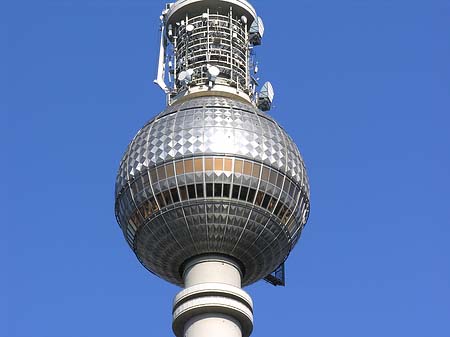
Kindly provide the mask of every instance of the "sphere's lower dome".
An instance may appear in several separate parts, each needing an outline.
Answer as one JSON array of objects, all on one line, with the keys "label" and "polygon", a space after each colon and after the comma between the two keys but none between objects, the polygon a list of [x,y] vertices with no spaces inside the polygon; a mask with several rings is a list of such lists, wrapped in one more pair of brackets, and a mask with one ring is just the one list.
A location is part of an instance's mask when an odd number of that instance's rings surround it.
[{"label": "sphere's lower dome", "polygon": [[228,255],[240,261],[244,269],[243,286],[252,283],[266,276],[284,261],[297,241],[309,215],[309,189],[305,167],[296,145],[281,127],[268,115],[260,111],[250,104],[223,97],[199,97],[169,107],[141,129],[130,144],[122,160],[116,181],[116,216],[130,245],[143,265],[152,272],[172,283],[182,285],[181,269],[184,262],[197,255],[211,253]]}]

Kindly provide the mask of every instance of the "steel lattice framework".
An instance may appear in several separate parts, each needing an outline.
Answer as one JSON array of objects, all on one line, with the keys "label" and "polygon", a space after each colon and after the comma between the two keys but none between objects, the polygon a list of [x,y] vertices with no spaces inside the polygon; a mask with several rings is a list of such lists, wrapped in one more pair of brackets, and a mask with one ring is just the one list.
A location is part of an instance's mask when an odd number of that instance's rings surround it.
[{"label": "steel lattice framework", "polygon": [[195,16],[191,18],[186,19],[192,30],[188,32],[186,24],[178,28],[172,28],[177,35],[177,38],[173,38],[175,54],[174,57],[175,61],[174,76],[176,80],[175,91],[177,93],[185,89],[185,85],[178,80],[178,74],[189,69],[193,70],[197,75],[193,80],[193,85],[200,85],[207,82],[208,76],[207,62],[219,66],[221,70],[216,83],[235,87],[249,94],[249,89],[250,77],[248,71],[248,48],[245,47],[248,39],[248,35],[246,27],[233,18],[232,11],[228,16],[208,13],[207,19],[202,15]]}]

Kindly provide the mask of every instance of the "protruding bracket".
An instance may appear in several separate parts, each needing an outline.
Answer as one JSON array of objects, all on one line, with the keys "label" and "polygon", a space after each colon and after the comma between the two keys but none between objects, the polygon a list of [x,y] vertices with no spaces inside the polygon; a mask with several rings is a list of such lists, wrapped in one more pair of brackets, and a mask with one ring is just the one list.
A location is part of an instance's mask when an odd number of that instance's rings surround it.
[{"label": "protruding bracket", "polygon": [[262,19],[258,16],[253,22],[250,27],[249,35],[251,43],[256,46],[261,45],[262,40],[264,33],[265,28]]},{"label": "protruding bracket", "polygon": [[[170,93],[170,90],[165,81],[166,73],[166,56],[167,40],[165,32],[165,25],[164,20],[162,20],[161,31],[160,47],[158,65],[157,76],[153,83],[157,84],[166,94]],[[164,18],[164,16],[161,17]]]},{"label": "protruding bracket", "polygon": [[286,285],[285,280],[285,263],[282,263],[281,265],[270,274],[265,277],[264,280],[269,283],[275,286],[284,286]]},{"label": "protruding bracket", "polygon": [[274,97],[274,91],[271,83],[270,82],[266,82],[263,86],[259,95],[258,94],[257,104],[258,108],[262,110],[263,111],[268,111],[271,109]]}]

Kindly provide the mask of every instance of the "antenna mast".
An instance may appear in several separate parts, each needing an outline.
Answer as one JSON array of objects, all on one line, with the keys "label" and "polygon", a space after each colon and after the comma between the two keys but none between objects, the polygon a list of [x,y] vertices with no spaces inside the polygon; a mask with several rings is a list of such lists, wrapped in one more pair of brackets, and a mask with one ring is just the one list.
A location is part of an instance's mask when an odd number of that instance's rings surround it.
[{"label": "antenna mast", "polygon": [[262,19],[256,15],[254,8],[247,1],[237,0],[209,1],[187,0],[167,4],[161,16],[161,35],[157,77],[154,82],[166,93],[168,105],[192,95],[223,95],[248,101],[255,105],[270,108],[273,97],[264,96],[260,98],[256,92],[258,84],[251,75],[250,58],[250,51],[256,46],[260,45],[264,34],[264,27]]}]

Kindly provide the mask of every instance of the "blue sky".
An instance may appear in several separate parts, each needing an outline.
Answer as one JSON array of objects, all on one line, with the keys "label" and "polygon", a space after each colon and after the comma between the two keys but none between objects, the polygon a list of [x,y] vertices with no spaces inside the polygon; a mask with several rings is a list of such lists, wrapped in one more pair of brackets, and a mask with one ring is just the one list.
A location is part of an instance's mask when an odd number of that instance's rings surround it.
[{"label": "blue sky", "polygon": [[[252,1],[265,22],[267,35],[258,51],[261,79],[273,81],[277,96],[272,114],[296,140],[308,166],[312,192],[312,211],[306,231],[287,263],[287,288],[275,288],[262,282],[246,288],[255,300],[255,337],[309,337],[450,336],[450,2],[442,0],[306,0],[281,2],[258,0]],[[126,245],[113,214],[115,175],[122,155],[129,141],[145,122],[164,108],[164,96],[152,82],[155,76],[159,17],[164,1],[146,0],[46,0],[36,1],[16,0],[2,3],[1,18],[0,88],[1,134],[3,147],[1,200],[3,215],[0,249],[3,266],[0,279],[0,322],[0,337],[171,336],[171,300],[179,289],[156,278],[142,268]]]}]

